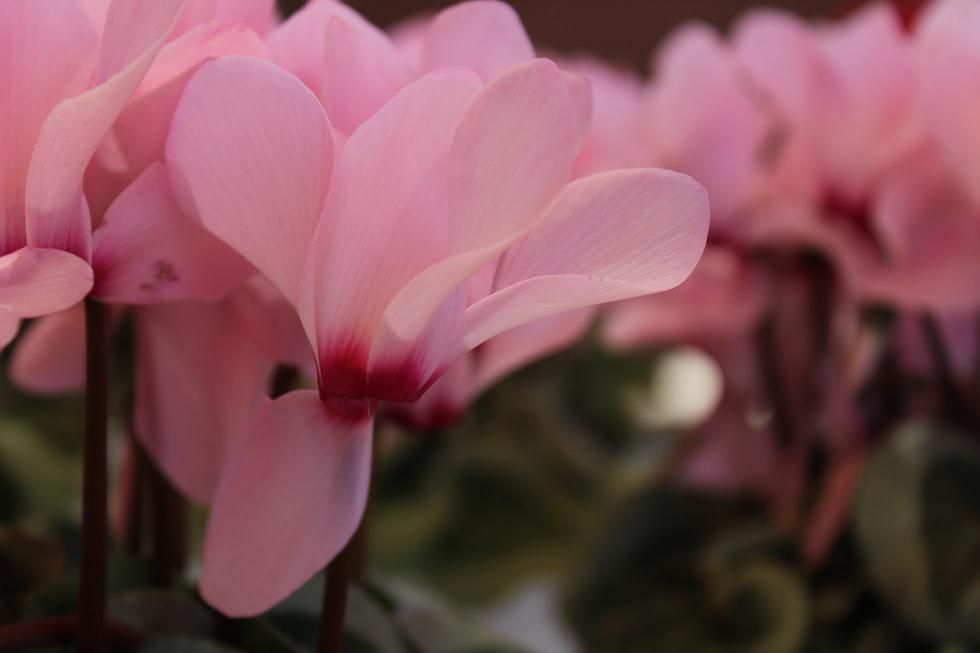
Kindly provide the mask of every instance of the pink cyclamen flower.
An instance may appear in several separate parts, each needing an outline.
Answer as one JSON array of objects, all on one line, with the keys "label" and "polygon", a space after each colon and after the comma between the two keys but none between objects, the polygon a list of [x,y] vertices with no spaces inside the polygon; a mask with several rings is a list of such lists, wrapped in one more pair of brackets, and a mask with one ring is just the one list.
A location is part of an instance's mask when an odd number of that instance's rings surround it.
[{"label": "pink cyclamen flower", "polygon": [[791,13],[768,9],[752,10],[737,22],[732,38],[732,49],[761,92],[770,98],[783,120],[787,136],[797,141],[809,160],[807,172],[817,184],[815,191],[850,209],[863,209],[882,177],[913,152],[922,138],[921,122],[916,110],[913,46],[897,12],[887,3],[873,3],[845,20],[813,26]]},{"label": "pink cyclamen flower", "polygon": [[[566,348],[581,338],[592,321],[593,309],[585,308],[542,319],[505,332],[489,340],[458,362],[415,403],[389,405],[386,413],[412,429],[423,431],[443,429],[453,425],[474,399],[500,379],[522,367]],[[592,118],[591,127],[573,165],[572,175],[576,177],[622,167],[632,167],[647,159],[635,135],[638,125],[641,91],[639,78],[589,58],[560,61],[561,69],[582,74],[592,85]],[[408,40],[413,44],[408,51],[420,62],[430,24],[427,20],[415,22],[402,29],[399,46],[404,49]],[[483,269],[470,283],[469,301],[473,303],[484,297],[491,288],[495,266]],[[471,3],[462,7],[496,7],[495,3]]]},{"label": "pink cyclamen flower", "polygon": [[0,143],[0,173],[3,183],[0,273],[4,297],[0,311],[0,340],[4,345],[15,335],[19,319],[58,311],[80,300],[92,286],[92,273],[87,264],[92,249],[88,207],[82,192],[83,174],[98,145],[153,60],[181,4],[177,1],[113,3],[100,36],[80,0],[53,0],[49,2],[6,2],[0,9],[0,28],[5,46],[0,62],[0,88],[6,98],[0,110],[4,128]]},{"label": "pink cyclamen flower", "polygon": [[[425,20],[416,20],[397,34],[397,42],[345,5],[335,0],[312,0],[270,33],[267,39],[270,59],[302,80],[320,99],[333,127],[345,136],[352,133],[360,124],[373,115],[398,91],[425,74],[454,67],[465,67],[487,81],[514,65],[535,58],[535,50],[515,10],[506,3],[493,0],[475,0],[454,5]],[[587,89],[583,83],[578,90],[584,103]]]},{"label": "pink cyclamen flower", "polygon": [[711,27],[692,23],[676,31],[659,51],[655,62],[653,79],[647,92],[644,137],[651,156],[661,164],[687,172],[706,185],[712,200],[712,221],[721,235],[731,231],[733,221],[774,201],[811,202],[815,194],[811,158],[799,133],[788,128],[786,112],[760,85],[734,51]]},{"label": "pink cyclamen flower", "polygon": [[[41,315],[65,308],[83,297],[93,285],[93,274],[85,262],[92,261],[96,269],[95,295],[107,301],[145,301],[162,297],[173,299],[195,286],[210,286],[230,279],[240,284],[246,265],[220,253],[224,246],[193,223],[177,219],[161,167],[151,165],[161,155],[170,113],[192,68],[209,54],[241,51],[230,43],[243,38],[202,27],[164,47],[184,5],[182,0],[151,2],[57,0],[49,3],[8,3],[1,27],[11,30],[0,69],[0,82],[12,100],[4,105],[7,139],[0,162],[5,180],[4,247],[11,254],[0,265],[9,289],[0,329],[4,343],[14,336],[19,317]],[[186,275],[182,284],[165,283],[179,277],[169,256],[192,269],[191,261],[202,260],[209,269]],[[117,217],[93,239],[93,231],[113,211]],[[139,184],[122,191],[144,171]],[[108,205],[118,198],[122,200],[110,210]],[[127,283],[144,290],[134,293]]]},{"label": "pink cyclamen flower", "polygon": [[[251,6],[250,15],[272,12],[272,2],[218,3],[215,18],[184,29],[160,26],[163,45],[103,138],[85,172],[85,194],[91,218],[92,264],[96,276],[92,296],[132,313],[136,335],[134,425],[137,437],[173,483],[193,500],[209,503],[225,443],[240,431],[260,395],[265,392],[269,373],[277,361],[292,362],[306,357],[289,353],[292,342],[305,340],[291,310],[282,311],[275,291],[253,281],[236,291],[254,271],[250,264],[177,207],[162,160],[172,114],[188,80],[202,63],[224,54],[266,55],[265,47],[258,35],[242,23],[231,22],[218,9],[241,10]],[[26,390],[43,393],[79,391],[83,377],[84,325],[80,305],[37,322],[14,353],[11,369],[12,381]],[[170,8],[174,15],[208,18],[199,11],[209,3],[196,0]],[[258,335],[271,329],[279,336]],[[246,348],[250,355],[236,354]],[[218,379],[234,380],[220,385]]]},{"label": "pink cyclamen flower", "polygon": [[[169,9],[184,27],[159,24],[159,40],[166,41],[106,132],[85,171],[84,190],[91,220],[92,264],[95,274],[93,297],[132,312],[136,334],[135,406],[134,427],[139,440],[174,484],[195,501],[209,502],[225,442],[238,433],[265,387],[276,360],[295,361],[298,356],[277,357],[274,352],[289,346],[291,332],[304,339],[290,309],[283,318],[279,300],[253,283],[234,293],[255,270],[235,252],[180,211],[173,198],[166,169],[160,164],[173,111],[188,80],[203,62],[224,54],[266,55],[260,36],[241,23],[229,22],[249,6],[248,15],[271,15],[271,1],[216,4],[193,0]],[[84,326],[81,305],[38,321],[14,353],[11,369],[12,380],[26,390],[44,393],[77,391],[83,379]],[[258,347],[254,341],[261,320],[278,329],[280,343]],[[205,9],[214,9],[215,17],[197,25],[186,25],[187,17],[210,18]],[[101,2],[101,20],[119,10]],[[217,379],[235,379],[219,392]],[[235,355],[247,343],[252,356]],[[87,3],[94,14],[100,12],[99,2]]]},{"label": "pink cyclamen flower", "polygon": [[[372,416],[375,401],[413,402],[465,353],[504,331],[560,312],[666,289],[684,280],[701,254],[707,231],[707,199],[701,187],[684,175],[658,170],[617,171],[566,183],[588,122],[579,79],[568,79],[550,61],[536,60],[511,67],[487,83],[472,71],[448,70],[413,81],[358,126],[342,146],[335,144],[331,125],[319,101],[299,80],[278,68],[255,59],[228,57],[204,65],[189,83],[175,115],[166,156],[184,208],[262,271],[296,308],[315,354],[319,392],[297,391],[261,405],[222,469],[206,537],[202,591],[208,600],[230,615],[255,614],[287,595],[339,552],[361,521],[370,471]],[[497,265],[487,296],[469,304],[466,282],[485,266]]]}]

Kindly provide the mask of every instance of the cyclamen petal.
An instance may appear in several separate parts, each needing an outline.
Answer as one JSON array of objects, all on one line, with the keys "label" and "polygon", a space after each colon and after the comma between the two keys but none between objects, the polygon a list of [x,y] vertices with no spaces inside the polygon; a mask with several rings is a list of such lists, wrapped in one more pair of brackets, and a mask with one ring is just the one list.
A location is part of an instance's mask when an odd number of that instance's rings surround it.
[{"label": "cyclamen petal", "polygon": [[539,224],[517,245],[507,251],[497,271],[496,292],[466,309],[461,337],[465,348],[472,348],[499,333],[534,320],[581,307],[658,292],[678,285],[690,274],[703,252],[707,235],[709,209],[707,195],[697,183],[680,173],[643,169],[605,173],[572,182],[559,194]]},{"label": "cyclamen petal", "polygon": [[185,0],[185,5],[172,35],[174,39],[193,29],[200,24],[215,20],[226,25],[239,25],[246,26],[261,35],[266,34],[273,25],[276,9],[275,0]]},{"label": "cyclamen petal", "polygon": [[938,0],[932,4],[921,20],[916,33],[917,93],[923,120],[949,164],[950,173],[961,181],[976,203],[980,203],[980,131],[975,118],[980,99],[980,48],[977,44],[976,34],[980,27],[980,7],[970,0]]},{"label": "cyclamen petal", "polygon": [[540,319],[504,332],[484,343],[477,353],[476,373],[472,381],[473,393],[482,392],[507,375],[533,362],[544,358],[570,346],[582,338],[592,321],[596,310],[591,306]]},{"label": "cyclamen petal", "polygon": [[208,602],[230,617],[253,616],[271,607],[306,581],[342,550],[360,524],[366,502],[371,462],[371,422],[365,407],[324,404],[314,391],[295,391],[273,401],[265,400],[254,414],[248,433],[236,443],[223,469],[213,504],[205,541],[201,590]]},{"label": "cyclamen petal", "polygon": [[386,37],[334,16],[328,19],[326,27],[323,73],[320,96],[332,124],[345,133],[351,134],[366,120],[372,116],[403,87],[412,80],[413,73],[401,54]]},{"label": "cyclamen petal", "polygon": [[149,68],[174,24],[184,0],[115,0],[107,13],[99,61],[95,69],[92,89],[58,104],[46,119],[39,135],[30,166],[26,191],[27,227],[28,243],[35,247],[59,248],[88,260],[91,246],[91,224],[82,193],[84,171],[102,139]]},{"label": "cyclamen petal", "polygon": [[323,210],[333,162],[333,140],[328,120],[315,96],[294,77],[268,62],[244,57],[224,57],[203,65],[189,83],[175,112],[166,151],[173,186],[183,211],[200,219],[206,228],[238,251],[272,281],[289,300],[296,301],[305,255]]},{"label": "cyclamen petal", "polygon": [[57,394],[81,391],[84,387],[85,377],[85,321],[83,304],[79,303],[68,309],[39,318],[27,330],[13,351],[9,371],[11,380],[19,389],[40,394]]},{"label": "cyclamen petal", "polygon": [[534,49],[514,9],[506,3],[493,0],[475,0],[460,3],[442,11],[432,19],[421,45],[421,63],[424,70],[430,71],[452,67],[465,67],[478,73],[486,80],[493,79],[510,67],[535,58]]},{"label": "cyclamen petal", "polygon": [[548,60],[536,60],[513,67],[487,85],[473,103],[457,130],[450,159],[451,196],[448,257],[424,270],[403,289],[386,310],[386,321],[393,334],[408,341],[418,336],[442,302],[468,277],[494,258],[532,226],[553,196],[567,182],[573,161],[587,127],[560,71]]},{"label": "cyclamen petal", "polygon": [[218,300],[239,286],[253,273],[253,268],[233,250],[182,212],[173,199],[165,167],[158,163],[149,167],[111,206],[101,227],[96,231],[93,264],[97,280],[93,292],[96,297],[108,303],[144,304],[185,299]]},{"label": "cyclamen petal", "polygon": [[92,269],[81,259],[64,251],[49,249],[36,249],[26,247],[0,258],[0,310],[18,317],[36,317],[66,309],[83,299],[93,285]]},{"label": "cyclamen petal", "polygon": [[153,163],[162,158],[173,115],[188,81],[201,64],[218,56],[242,55],[264,57],[267,50],[258,35],[240,25],[226,25],[219,23],[209,23],[196,27],[164,46],[141,83],[120,114],[97,154],[97,166],[91,166],[86,174],[85,190],[93,215],[93,226],[98,227],[105,211],[126,186]]},{"label": "cyclamen petal", "polygon": [[646,131],[650,148],[658,164],[690,175],[705,185],[711,196],[714,223],[724,227],[738,211],[752,203],[760,194],[767,170],[760,160],[760,151],[774,125],[774,116],[769,112],[731,51],[713,29],[700,24],[692,24],[678,30],[661,49],[657,64],[655,81],[647,103]]},{"label": "cyclamen petal", "polygon": [[135,434],[157,464],[180,491],[203,505],[210,503],[223,464],[233,444],[245,430],[265,390],[275,362],[252,339],[248,331],[242,327],[244,305],[234,296],[220,303],[174,302],[138,308],[136,319],[137,368],[134,419]]},{"label": "cyclamen petal", "polygon": [[351,375],[361,374],[361,382],[346,378],[348,371],[324,377],[328,394],[359,396],[363,391],[373,341],[386,307],[403,286],[423,269],[444,257],[448,247],[450,150],[456,127],[481,87],[474,73],[456,71],[427,76],[405,88],[350,137],[339,160],[325,216],[312,243],[307,274],[311,276],[303,297],[315,299],[313,311],[323,366],[339,365],[338,352],[358,353],[362,361],[348,360],[343,364],[361,368],[348,370]]},{"label": "cyclamen petal", "polygon": [[9,253],[26,245],[25,196],[29,168],[38,135],[49,113],[61,100],[84,90],[98,51],[97,36],[77,0],[53,0],[47,3],[33,2],[7,2],[0,4],[0,39],[4,44],[4,51],[0,61],[0,88],[4,89],[4,100],[0,105],[0,123],[5,126],[0,132],[0,193],[0,253]]},{"label": "cyclamen petal", "polygon": [[271,60],[297,77],[318,96],[322,93],[323,70],[326,54],[326,31],[328,22],[335,16],[361,33],[361,43],[377,44],[388,39],[384,33],[342,2],[335,0],[311,0],[270,33],[267,40]]}]

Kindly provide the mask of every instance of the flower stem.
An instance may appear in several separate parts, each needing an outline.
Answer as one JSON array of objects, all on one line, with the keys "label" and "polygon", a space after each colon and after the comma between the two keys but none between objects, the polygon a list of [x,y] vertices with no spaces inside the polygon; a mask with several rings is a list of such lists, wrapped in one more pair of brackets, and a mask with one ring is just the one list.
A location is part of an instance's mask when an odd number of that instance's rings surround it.
[{"label": "flower stem", "polygon": [[319,653],[341,653],[343,649],[344,626],[348,588],[353,574],[357,555],[356,551],[358,538],[357,533],[335,559],[328,564],[326,572],[325,588],[319,630]]},{"label": "flower stem", "polygon": [[920,317],[920,326],[932,360],[933,366],[948,416],[958,423],[963,424],[968,421],[969,411],[961,395],[956,376],[939,322],[932,314],[924,313]]},{"label": "flower stem", "polygon": [[[318,653],[342,653],[343,647],[344,625],[348,590],[351,580],[360,580],[363,575],[367,560],[368,517],[371,503],[371,488],[375,474],[372,468],[369,492],[363,515],[356,531],[339,555],[330,562],[326,569],[325,587],[319,629]],[[376,465],[377,455],[372,458],[372,467]],[[376,455],[377,453],[377,435],[374,442]]]},{"label": "flower stem", "polygon": [[80,653],[100,653],[105,650],[106,620],[107,515],[107,457],[109,342],[109,315],[107,306],[91,298],[87,298],[84,304],[86,332],[86,378],[82,531],[77,649]]},{"label": "flower stem", "polygon": [[776,326],[777,320],[774,314],[764,317],[755,334],[756,357],[759,374],[772,411],[774,431],[779,447],[784,451],[789,449],[794,441],[794,422],[779,367],[779,359],[777,351]]},{"label": "flower stem", "polygon": [[151,557],[153,583],[159,587],[172,587],[183,572],[187,556],[187,508],[183,498],[153,461],[144,453],[145,467],[151,507],[152,541]]},{"label": "flower stem", "polygon": [[131,427],[126,439],[126,453],[129,472],[128,485],[122,497],[123,502],[120,509],[122,527],[122,545],[124,550],[133,557],[140,555],[143,543],[143,522],[144,484],[147,464],[146,457]]}]

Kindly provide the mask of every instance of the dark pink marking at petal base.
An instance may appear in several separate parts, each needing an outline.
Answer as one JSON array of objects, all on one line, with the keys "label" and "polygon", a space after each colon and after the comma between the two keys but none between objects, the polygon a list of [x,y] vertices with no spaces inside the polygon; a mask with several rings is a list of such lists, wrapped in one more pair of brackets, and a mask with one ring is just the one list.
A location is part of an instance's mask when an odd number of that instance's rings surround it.
[{"label": "dark pink marking at petal base", "polygon": [[423,393],[426,385],[421,365],[413,360],[405,360],[394,364],[377,365],[370,373],[368,379],[368,395],[379,400],[395,403],[404,402],[413,402],[419,399]]},{"label": "dark pink marking at petal base", "polygon": [[365,399],[369,397],[367,390],[367,376],[368,350],[366,346],[353,343],[325,352],[320,356],[319,365],[319,387],[321,397],[325,399],[336,398]]}]

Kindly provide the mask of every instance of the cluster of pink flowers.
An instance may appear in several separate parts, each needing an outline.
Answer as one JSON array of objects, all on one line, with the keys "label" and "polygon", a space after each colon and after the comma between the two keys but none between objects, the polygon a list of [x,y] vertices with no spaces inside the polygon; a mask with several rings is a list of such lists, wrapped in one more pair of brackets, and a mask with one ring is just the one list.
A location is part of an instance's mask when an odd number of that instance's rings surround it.
[{"label": "cluster of pink flowers", "polygon": [[[837,23],[812,25],[777,10],[757,10],[738,21],[728,39],[702,24],[683,27],[658,51],[649,82],[591,60],[539,59],[517,16],[505,3],[467,1],[387,34],[335,0],[314,0],[279,24],[271,0],[49,0],[0,4],[3,216],[3,341],[13,340],[20,318],[43,316],[18,340],[10,373],[20,387],[48,393],[75,390],[84,381],[84,297],[130,312],[136,332],[134,431],[178,489],[210,509],[201,582],[204,598],[229,615],[258,614],[294,590],[341,551],[362,519],[370,479],[373,420],[379,412],[426,430],[451,424],[480,391],[516,368],[581,339],[601,303],[603,342],[619,350],[679,342],[699,344],[719,360],[727,386],[707,444],[686,471],[694,480],[773,486],[774,470],[805,466],[809,419],[835,419],[870,367],[861,363],[861,307],[883,305],[900,314],[928,313],[949,324],[980,309],[980,133],[970,113],[980,103],[980,4],[973,0],[937,0],[908,30],[890,5],[873,5]],[[746,415],[768,383],[753,361],[760,328],[768,328],[775,376],[764,401],[777,412],[764,434]],[[316,385],[268,399],[269,378],[281,364],[301,369]],[[850,462],[854,439],[841,436],[832,444]]]},{"label": "cluster of pink flowers", "polygon": [[704,257],[690,280],[674,291],[622,303],[609,309],[601,331],[608,346],[628,351],[649,345],[693,343],[711,354],[719,364],[726,384],[725,396],[698,433],[702,439],[683,472],[688,482],[721,490],[751,489],[769,497],[782,523],[797,523],[808,462],[819,447],[830,462],[821,496],[805,528],[804,553],[814,563],[825,553],[844,517],[868,446],[881,437],[881,423],[900,416],[862,414],[857,398],[880,371],[884,355],[908,372],[932,374],[917,327],[921,319],[933,322],[949,363],[947,395],[967,388],[975,361],[980,288],[980,134],[967,117],[980,101],[980,4],[972,0],[935,0],[908,24],[890,3],[871,4],[838,21],[813,24],[791,14],[769,9],[754,10],[739,18],[727,37],[699,23],[676,30],[656,55],[651,83],[638,93],[629,120],[642,163],[660,165],[691,174],[709,189],[712,229]]},{"label": "cluster of pink flowers", "polygon": [[[136,335],[134,432],[179,490],[210,507],[201,583],[204,598],[231,616],[263,612],[317,572],[345,546],[361,520],[368,492],[373,418],[380,405],[413,403],[472,350],[519,327],[594,305],[674,288],[690,274],[705,247],[710,212],[705,189],[685,174],[652,168],[611,169],[593,143],[603,140],[602,123],[592,129],[593,94],[587,77],[537,56],[515,13],[502,2],[469,2],[443,11],[397,41],[334,0],[313,0],[288,20],[276,25],[272,0],[48,0],[4,3],[0,9],[3,142],[5,341],[13,339],[19,318],[43,316],[17,344],[11,376],[23,388],[47,392],[74,390],[84,378],[84,320],[79,301],[86,297],[131,313]],[[265,398],[271,374],[282,363],[305,370],[317,387]]]}]

